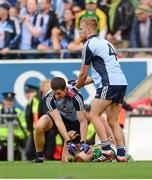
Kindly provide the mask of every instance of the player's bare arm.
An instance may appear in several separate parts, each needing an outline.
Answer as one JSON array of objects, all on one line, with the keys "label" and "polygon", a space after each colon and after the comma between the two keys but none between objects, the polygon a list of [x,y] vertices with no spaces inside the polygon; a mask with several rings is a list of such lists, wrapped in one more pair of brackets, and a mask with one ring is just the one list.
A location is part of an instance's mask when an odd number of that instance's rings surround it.
[{"label": "player's bare arm", "polygon": [[87,65],[82,65],[79,76],[77,82],[75,86],[77,86],[75,87],[79,89],[83,86],[84,86],[85,83],[88,76],[89,68],[91,66]]},{"label": "player's bare arm", "polygon": [[88,85],[94,82],[92,77],[88,76],[84,84],[85,85],[83,86]]},{"label": "player's bare arm", "polygon": [[54,110],[50,112],[49,113],[52,118],[54,121],[60,133],[63,137],[65,141],[71,140],[70,139],[68,135],[67,131],[64,124],[62,120],[62,118],[60,114],[56,108],[55,110]]},{"label": "player's bare arm", "polygon": [[86,116],[85,111],[77,111],[78,120],[80,121],[80,127],[81,141],[86,141],[87,131],[87,126],[88,128],[87,124],[87,120]]}]

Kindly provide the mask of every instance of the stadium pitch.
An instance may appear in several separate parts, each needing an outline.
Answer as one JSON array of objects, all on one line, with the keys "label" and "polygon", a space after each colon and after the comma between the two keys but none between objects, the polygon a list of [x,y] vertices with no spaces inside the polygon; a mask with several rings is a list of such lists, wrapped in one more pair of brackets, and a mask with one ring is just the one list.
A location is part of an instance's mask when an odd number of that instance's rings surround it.
[{"label": "stadium pitch", "polygon": [[0,164],[0,178],[10,178],[21,179],[27,178],[31,179],[34,178],[38,179],[39,178],[43,179],[47,178],[51,179],[55,178],[60,179],[70,179],[68,178],[75,179],[84,179],[82,178],[91,179],[144,179],[152,179],[152,161],[135,162],[125,163],[63,163],[59,161],[47,161],[43,163],[39,163],[35,164],[30,162],[7,162],[1,161]]}]

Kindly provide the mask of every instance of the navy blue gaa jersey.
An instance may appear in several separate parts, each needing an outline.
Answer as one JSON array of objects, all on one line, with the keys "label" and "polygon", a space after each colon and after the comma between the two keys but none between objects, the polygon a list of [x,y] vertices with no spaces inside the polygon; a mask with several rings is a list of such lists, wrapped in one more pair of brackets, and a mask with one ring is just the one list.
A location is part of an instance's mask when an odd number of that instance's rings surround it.
[{"label": "navy blue gaa jersey", "polygon": [[77,116],[76,111],[83,111],[84,109],[84,104],[82,96],[79,94],[78,93],[75,97],[71,97],[67,94],[62,100],[56,100],[54,96],[53,92],[50,92],[46,97],[46,105],[48,109],[49,112],[54,111],[52,110],[57,109],[62,116],[66,119],[70,121],[74,121],[78,120]]}]

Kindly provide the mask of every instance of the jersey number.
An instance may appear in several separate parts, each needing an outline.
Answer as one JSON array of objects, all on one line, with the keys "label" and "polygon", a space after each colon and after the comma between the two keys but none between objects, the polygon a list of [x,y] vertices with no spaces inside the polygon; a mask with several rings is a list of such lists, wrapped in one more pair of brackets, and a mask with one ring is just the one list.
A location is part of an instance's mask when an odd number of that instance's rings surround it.
[{"label": "jersey number", "polygon": [[109,49],[109,53],[110,57],[112,55],[114,55],[116,60],[118,60],[117,57],[116,51],[114,49],[109,43],[108,45]]}]

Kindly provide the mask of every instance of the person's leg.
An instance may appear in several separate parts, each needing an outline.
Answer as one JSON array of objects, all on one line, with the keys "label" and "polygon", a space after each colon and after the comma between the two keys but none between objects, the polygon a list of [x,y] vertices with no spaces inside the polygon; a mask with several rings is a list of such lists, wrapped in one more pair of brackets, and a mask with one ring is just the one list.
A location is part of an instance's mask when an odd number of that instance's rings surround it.
[{"label": "person's leg", "polygon": [[48,115],[43,115],[38,121],[35,128],[34,133],[34,139],[36,151],[36,155],[37,159],[39,159],[43,161],[43,154],[44,156],[43,152],[45,141],[45,133],[48,129],[52,128],[53,124],[52,120],[51,119]]},{"label": "person's leg", "polygon": [[[103,114],[101,119],[103,123],[106,130],[107,135],[109,140],[110,140],[111,143],[115,145],[116,144],[112,129],[111,128],[108,124],[106,114]],[[100,144],[100,140],[97,134],[95,136],[95,142],[98,144]]]},{"label": "person's leg", "polygon": [[55,159],[53,157],[55,150],[56,144],[56,140],[55,138],[58,132],[59,131],[55,128],[52,128],[45,132],[45,140],[44,151],[45,157],[48,161],[49,160]]},{"label": "person's leg", "polygon": [[101,116],[102,114],[105,110],[111,103],[112,102],[108,100],[94,99],[93,103],[92,104],[90,113],[91,121],[94,127],[96,132],[99,137],[100,140],[104,142],[104,141],[108,141],[107,133],[106,132],[105,127],[101,119],[103,118]]},{"label": "person's leg", "polygon": [[28,138],[25,149],[25,153],[27,160],[32,160],[35,156],[35,147],[34,143],[33,134],[30,134],[30,136]]},{"label": "person's leg", "polygon": [[110,141],[109,141],[105,127],[103,122],[101,114],[105,111],[106,108],[111,104],[111,100],[107,100],[95,99],[93,102],[90,113],[92,123],[93,123],[95,130],[101,142],[102,152],[103,152],[102,155],[95,161],[111,161],[115,158],[112,150],[110,145]]},{"label": "person's leg", "polygon": [[118,103],[114,103],[110,105],[106,110],[108,123],[111,128],[113,132],[116,143],[117,153],[118,161],[120,158],[120,160],[125,158],[125,145],[123,132],[120,126],[117,121],[118,121],[119,112],[120,112],[122,105]]}]

